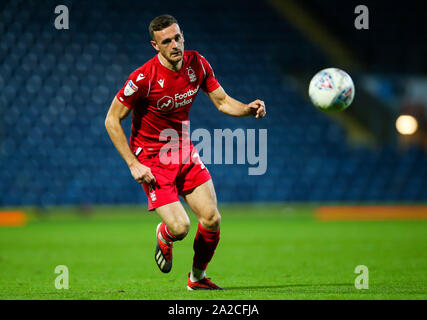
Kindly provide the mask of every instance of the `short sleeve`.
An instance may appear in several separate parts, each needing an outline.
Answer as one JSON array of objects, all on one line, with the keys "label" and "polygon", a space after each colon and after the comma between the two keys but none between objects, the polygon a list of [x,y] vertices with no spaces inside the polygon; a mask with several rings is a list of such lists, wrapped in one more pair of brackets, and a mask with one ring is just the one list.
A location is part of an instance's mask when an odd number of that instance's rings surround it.
[{"label": "short sleeve", "polygon": [[123,87],[122,87],[116,95],[117,99],[128,108],[133,109],[135,106],[138,100],[142,99],[147,97],[149,89],[149,82],[146,78],[143,73],[137,70],[132,73],[129,76]]},{"label": "short sleeve", "polygon": [[215,75],[211,66],[207,60],[203,56],[199,54],[199,60],[201,64],[204,74],[204,78],[201,85],[202,90],[206,92],[207,93],[211,92],[217,89],[220,85],[218,81],[215,77]]}]

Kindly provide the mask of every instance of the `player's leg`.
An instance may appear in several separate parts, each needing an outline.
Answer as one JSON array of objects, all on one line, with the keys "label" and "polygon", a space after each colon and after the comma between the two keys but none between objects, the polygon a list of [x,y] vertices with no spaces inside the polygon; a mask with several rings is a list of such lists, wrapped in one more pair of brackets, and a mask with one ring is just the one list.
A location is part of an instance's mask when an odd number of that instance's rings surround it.
[{"label": "player's leg", "polygon": [[194,252],[192,271],[189,276],[188,289],[221,289],[206,278],[206,269],[214,254],[220,238],[220,227],[221,217],[217,207],[217,201],[214,186],[212,180],[209,180],[204,183],[190,190],[182,192],[181,195],[199,219],[198,229],[196,235],[193,246]]},{"label": "player's leg", "polygon": [[188,232],[190,224],[188,216],[179,200],[178,190],[175,184],[175,180],[179,170],[179,165],[170,164],[167,168],[161,163],[160,157],[149,157],[144,155],[140,157],[140,161],[151,169],[152,174],[156,177],[157,186],[146,184],[142,185],[148,199],[148,210],[153,211],[154,209],[163,221],[157,226],[156,233],[156,240],[155,260],[160,270],[165,273],[169,272],[172,267],[172,253],[173,243],[184,238]]},{"label": "player's leg", "polygon": [[[190,221],[188,216],[185,210],[180,201],[178,201],[159,207],[155,209],[156,213],[160,216],[163,221],[165,232],[164,238],[168,241],[173,241],[180,240],[184,239],[188,232],[190,227]],[[163,237],[163,231],[162,234]]]},{"label": "player's leg", "polygon": [[155,259],[159,268],[162,272],[167,273],[172,269],[172,250],[174,242],[185,238],[189,231],[190,223],[187,213],[180,202],[176,201],[154,209],[163,221],[157,227],[156,233],[157,243],[155,254]]}]

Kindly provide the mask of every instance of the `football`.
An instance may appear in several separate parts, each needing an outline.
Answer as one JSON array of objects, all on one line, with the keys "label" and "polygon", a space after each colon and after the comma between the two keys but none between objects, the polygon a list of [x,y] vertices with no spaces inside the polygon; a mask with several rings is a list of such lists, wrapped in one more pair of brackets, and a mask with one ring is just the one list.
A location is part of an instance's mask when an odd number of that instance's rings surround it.
[{"label": "football", "polygon": [[309,97],[314,106],[323,111],[330,112],[337,112],[342,111],[349,107],[354,99],[355,91],[354,84],[350,76],[343,70],[336,68],[326,68],[315,74],[310,83],[309,88]]}]

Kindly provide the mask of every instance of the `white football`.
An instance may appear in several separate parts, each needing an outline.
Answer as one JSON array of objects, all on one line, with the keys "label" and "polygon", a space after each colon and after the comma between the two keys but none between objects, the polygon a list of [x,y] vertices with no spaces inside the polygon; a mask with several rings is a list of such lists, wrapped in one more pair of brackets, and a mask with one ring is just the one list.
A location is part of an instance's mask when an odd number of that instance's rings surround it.
[{"label": "white football", "polygon": [[309,86],[309,97],[314,106],[323,111],[335,112],[344,110],[350,106],[354,98],[355,92],[354,84],[350,76],[343,70],[336,68],[327,68],[318,72],[312,79]]}]

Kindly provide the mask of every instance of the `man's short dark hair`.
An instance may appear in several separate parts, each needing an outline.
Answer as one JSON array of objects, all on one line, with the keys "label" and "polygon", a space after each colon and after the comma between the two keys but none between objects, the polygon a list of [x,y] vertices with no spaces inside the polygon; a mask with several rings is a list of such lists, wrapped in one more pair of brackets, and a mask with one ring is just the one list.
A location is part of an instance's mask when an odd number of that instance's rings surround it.
[{"label": "man's short dark hair", "polygon": [[150,22],[149,27],[149,32],[152,39],[153,40],[155,40],[154,35],[154,31],[159,31],[164,29],[170,26],[175,23],[178,23],[176,19],[173,16],[165,14],[167,15],[161,15],[156,17]]}]

